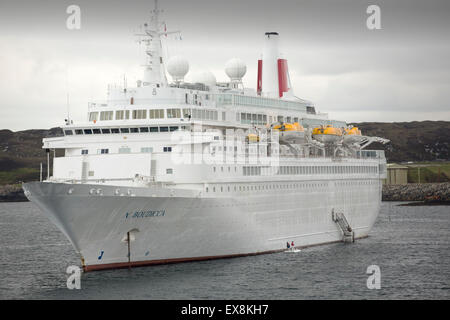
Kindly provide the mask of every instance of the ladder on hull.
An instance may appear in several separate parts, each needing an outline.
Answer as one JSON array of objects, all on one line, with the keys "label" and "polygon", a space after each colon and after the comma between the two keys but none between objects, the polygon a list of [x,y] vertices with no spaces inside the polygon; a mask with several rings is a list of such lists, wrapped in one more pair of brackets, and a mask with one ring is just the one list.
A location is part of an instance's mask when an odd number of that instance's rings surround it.
[{"label": "ladder on hull", "polygon": [[343,242],[354,242],[354,232],[347,220],[345,216],[342,212],[335,212],[333,208],[332,213],[332,220],[338,225],[341,230],[343,234]]}]

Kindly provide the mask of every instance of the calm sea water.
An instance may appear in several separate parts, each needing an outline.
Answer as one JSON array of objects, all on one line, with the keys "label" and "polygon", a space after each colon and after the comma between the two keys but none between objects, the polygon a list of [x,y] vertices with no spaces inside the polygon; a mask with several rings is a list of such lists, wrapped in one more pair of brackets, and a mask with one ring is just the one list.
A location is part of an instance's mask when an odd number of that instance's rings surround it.
[{"label": "calm sea water", "polygon": [[[305,249],[298,253],[284,253],[220,260],[105,271],[83,274],[81,280],[81,290],[69,290],[66,286],[67,275],[65,271],[68,265],[80,265],[79,259],[68,241],[39,211],[32,203],[0,203],[0,299],[387,299],[450,299],[450,206],[401,207],[394,203],[383,203],[381,212],[369,238],[360,240],[353,244],[334,244]],[[379,265],[381,272],[381,290],[369,290],[366,285],[367,277],[366,270],[369,265]]]}]

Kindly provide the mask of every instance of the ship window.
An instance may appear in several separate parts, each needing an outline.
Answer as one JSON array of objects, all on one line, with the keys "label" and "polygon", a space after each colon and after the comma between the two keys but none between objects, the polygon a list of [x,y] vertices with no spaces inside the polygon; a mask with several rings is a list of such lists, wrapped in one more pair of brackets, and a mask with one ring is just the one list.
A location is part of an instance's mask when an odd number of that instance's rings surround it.
[{"label": "ship window", "polygon": [[124,118],[124,111],[122,110],[118,111],[116,111],[116,120],[123,120]]},{"label": "ship window", "polygon": [[298,117],[294,117],[293,121],[296,122],[298,122]]},{"label": "ship window", "polygon": [[120,132],[118,128],[112,128],[111,131],[111,133],[119,133]]},{"label": "ship window", "polygon": [[83,134],[83,130],[79,129],[76,129],[75,132],[76,135],[82,135]]},{"label": "ship window", "polygon": [[159,132],[159,128],[157,127],[150,127],[150,132]]},{"label": "ship window", "polygon": [[286,122],[291,123],[291,117],[287,117],[286,120]]},{"label": "ship window", "polygon": [[167,168],[166,170],[166,174],[173,174],[173,169],[171,168]]},{"label": "ship window", "polygon": [[90,129],[84,129],[84,134],[92,134],[92,130]]},{"label": "ship window", "polygon": [[101,134],[101,133],[100,129],[93,129],[93,133],[96,134]]},{"label": "ship window", "polygon": [[129,133],[129,128],[120,128],[120,132],[123,133]]},{"label": "ship window", "polygon": [[141,153],[152,153],[153,151],[153,147],[142,147],[141,149]]},{"label": "ship window", "polygon": [[102,133],[105,134],[110,134],[111,133],[110,129],[101,129]]},{"label": "ship window", "polygon": [[172,152],[172,147],[163,147],[163,152]]},{"label": "ship window", "polygon": [[191,116],[191,109],[183,109],[183,117],[186,118],[190,118]]},{"label": "ship window", "polygon": [[100,152],[102,154],[108,154],[109,153],[109,149],[101,149]]},{"label": "ship window", "polygon": [[130,132],[133,133],[138,133],[139,131],[139,129],[137,128],[130,128]]},{"label": "ship window", "polygon": [[88,154],[88,150],[84,149],[86,150],[81,150],[81,154],[84,155]]},{"label": "ship window", "polygon": [[167,109],[167,118],[181,118],[181,110],[179,109]]},{"label": "ship window", "polygon": [[160,119],[164,118],[164,109],[151,109],[149,113],[150,117],[150,119]]},{"label": "ship window", "polygon": [[89,121],[97,121],[98,119],[98,112],[91,112],[89,115]]},{"label": "ship window", "polygon": [[147,117],[147,110],[143,109],[139,109],[141,110],[133,110],[132,113],[132,119],[146,119]]},{"label": "ship window", "polygon": [[147,127],[143,127],[139,128],[140,132],[143,133],[146,132],[144,133],[149,132],[149,128]]},{"label": "ship window", "polygon": [[103,121],[109,120],[113,120],[113,111],[102,111],[100,114],[100,120]]},{"label": "ship window", "polygon": [[168,129],[170,129],[170,132],[176,131],[180,128],[177,126],[172,126]]},{"label": "ship window", "polygon": [[123,146],[119,148],[118,152],[122,154],[125,153],[131,153],[131,149],[130,148],[126,146]]},{"label": "ship window", "polygon": [[73,131],[71,130],[64,130],[65,135],[73,135]]},{"label": "ship window", "polygon": [[160,132],[168,132],[168,127],[160,127]]}]

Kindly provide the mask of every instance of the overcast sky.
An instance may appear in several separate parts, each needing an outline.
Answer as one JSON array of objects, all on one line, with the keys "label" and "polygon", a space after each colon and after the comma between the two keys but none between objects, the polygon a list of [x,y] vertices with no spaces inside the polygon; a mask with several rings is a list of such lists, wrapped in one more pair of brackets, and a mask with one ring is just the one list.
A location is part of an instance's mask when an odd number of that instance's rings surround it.
[{"label": "overcast sky", "polygon": [[[297,96],[313,101],[320,112],[328,112],[331,118],[349,122],[378,121],[450,120],[450,0],[430,0],[424,1],[408,0],[374,1],[356,0],[279,0],[270,2],[254,0],[160,0],[159,5],[164,10],[163,17],[168,29],[182,31],[182,41],[169,36],[165,44],[170,55],[181,54],[190,61],[190,73],[206,70],[212,71],[220,82],[228,79],[223,70],[227,59],[238,57],[246,62],[247,68],[244,85],[255,88],[257,61],[262,51],[264,31],[278,31],[280,35],[280,50],[287,59],[294,92]],[[144,57],[133,34],[147,20],[154,1],[130,0],[126,1],[60,0],[1,0],[0,8],[0,127],[15,130],[61,126],[67,114],[66,96],[69,91],[71,117],[75,120],[84,120],[88,101],[106,99],[106,86],[110,83],[121,84],[126,73],[129,86],[142,76],[141,67]],[[66,29],[67,6],[75,4],[81,7],[81,30]],[[368,30],[366,8],[373,3],[381,8],[381,30]]]}]

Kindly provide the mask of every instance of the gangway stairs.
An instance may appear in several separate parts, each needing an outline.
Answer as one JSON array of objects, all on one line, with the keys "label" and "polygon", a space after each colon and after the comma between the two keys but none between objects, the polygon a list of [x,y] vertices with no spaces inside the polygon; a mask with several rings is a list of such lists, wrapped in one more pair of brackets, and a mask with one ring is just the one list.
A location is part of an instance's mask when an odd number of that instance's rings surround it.
[{"label": "gangway stairs", "polygon": [[338,225],[341,230],[343,234],[343,242],[354,242],[354,232],[352,229],[345,216],[342,212],[335,212],[333,208],[332,213],[332,220]]}]

